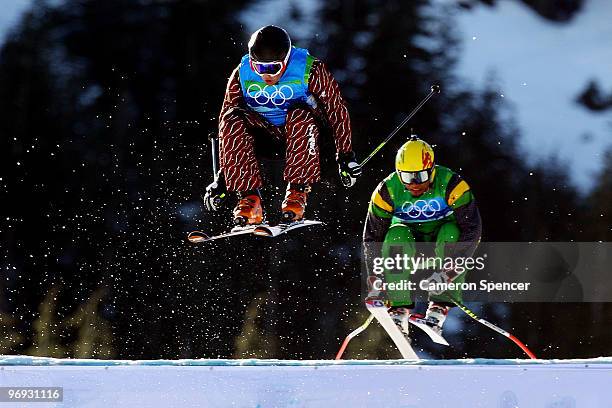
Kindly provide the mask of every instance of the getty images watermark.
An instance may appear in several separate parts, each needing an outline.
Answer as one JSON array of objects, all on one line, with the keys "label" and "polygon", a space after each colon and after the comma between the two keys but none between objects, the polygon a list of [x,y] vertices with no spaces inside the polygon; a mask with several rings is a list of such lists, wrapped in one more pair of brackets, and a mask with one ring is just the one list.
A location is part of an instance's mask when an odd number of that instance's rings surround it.
[{"label": "getty images watermark", "polygon": [[[453,271],[459,276],[467,271],[481,271],[485,269],[485,256],[471,257],[439,257],[409,256],[405,254],[397,254],[391,257],[374,257],[372,264],[372,272],[376,275],[382,275],[386,273],[400,273],[408,271],[413,276],[418,270],[445,271]],[[414,282],[410,279],[403,279],[393,282],[385,282],[379,279],[373,282],[373,289],[379,291],[409,290],[414,291],[418,289],[433,292],[439,292],[460,290],[465,291],[483,291],[488,293],[495,291],[522,291],[529,290],[530,282],[493,282],[483,278],[477,282],[432,282],[426,279]]]},{"label": "getty images watermark", "polygon": [[[425,301],[433,292],[448,291],[461,291],[464,301],[489,302],[612,302],[612,285],[609,278],[612,271],[612,242],[482,242],[471,247],[469,243],[405,242],[366,242],[363,247],[362,268],[362,294],[367,297],[371,289],[387,292],[392,296],[407,290],[414,301]],[[453,277],[449,283],[447,279],[428,281],[435,272],[452,271]]]}]

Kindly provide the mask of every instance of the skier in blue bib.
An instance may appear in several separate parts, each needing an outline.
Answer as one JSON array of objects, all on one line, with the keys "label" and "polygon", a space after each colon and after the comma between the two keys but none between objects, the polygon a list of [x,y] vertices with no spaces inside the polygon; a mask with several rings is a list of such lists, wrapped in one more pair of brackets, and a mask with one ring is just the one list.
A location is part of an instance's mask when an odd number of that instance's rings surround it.
[{"label": "skier in blue bib", "polygon": [[235,191],[240,199],[234,210],[234,222],[239,225],[258,224],[263,221],[264,213],[259,189],[263,184],[256,152],[256,133],[265,135],[264,139],[280,141],[285,145],[285,165],[283,177],[287,184],[286,194],[281,206],[283,221],[300,221],[304,216],[308,195],[313,184],[320,180],[319,137],[323,130],[330,131],[335,141],[336,156],[343,185],[352,186],[361,172],[352,150],[350,118],[337,83],[323,62],[310,55],[306,49],[294,47],[285,29],[271,25],[259,29],[250,37],[248,54],[244,55],[229,79],[219,119],[219,136],[220,170],[212,184],[208,186],[204,202],[208,210],[216,210],[228,191]]}]

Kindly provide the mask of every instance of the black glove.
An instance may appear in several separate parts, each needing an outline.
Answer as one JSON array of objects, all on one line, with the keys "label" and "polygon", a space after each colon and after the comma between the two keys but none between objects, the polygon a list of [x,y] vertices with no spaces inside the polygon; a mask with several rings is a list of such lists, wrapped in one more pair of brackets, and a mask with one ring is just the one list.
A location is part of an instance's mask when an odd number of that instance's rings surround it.
[{"label": "black glove", "polygon": [[216,211],[220,209],[227,198],[227,190],[223,174],[220,170],[215,177],[214,181],[206,187],[206,192],[203,198],[204,204],[207,211]]},{"label": "black glove", "polygon": [[339,172],[341,180],[343,185],[347,187],[352,187],[356,182],[358,176],[361,175],[361,166],[355,160],[355,155],[353,151],[345,153],[339,153],[337,160],[339,167]]}]

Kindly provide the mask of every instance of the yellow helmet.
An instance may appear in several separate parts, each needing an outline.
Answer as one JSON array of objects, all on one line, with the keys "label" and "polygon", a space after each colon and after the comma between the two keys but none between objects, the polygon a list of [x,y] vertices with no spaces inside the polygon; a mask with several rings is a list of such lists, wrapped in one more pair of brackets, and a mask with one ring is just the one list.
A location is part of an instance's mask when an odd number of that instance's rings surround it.
[{"label": "yellow helmet", "polygon": [[434,152],[431,146],[426,142],[418,138],[416,135],[412,135],[410,139],[398,151],[395,163],[397,173],[401,180],[406,184],[415,183],[422,183],[433,178],[434,162]]}]

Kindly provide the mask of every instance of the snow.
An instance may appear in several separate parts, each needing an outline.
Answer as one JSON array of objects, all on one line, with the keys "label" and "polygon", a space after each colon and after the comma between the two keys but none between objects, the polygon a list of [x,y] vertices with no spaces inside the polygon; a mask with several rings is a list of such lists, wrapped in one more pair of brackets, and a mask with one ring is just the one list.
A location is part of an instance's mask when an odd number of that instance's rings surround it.
[{"label": "snow", "polygon": [[[612,370],[612,358],[577,360],[497,360],[479,359],[457,360],[371,360],[335,361],[259,360],[255,359],[237,360],[68,360],[23,356],[0,356],[0,386],[14,386],[63,387],[64,402],[44,406],[79,407],[265,407],[396,406],[416,408],[445,407],[557,407],[609,407],[612,402],[612,391],[609,386]],[[41,403],[19,404],[36,407]]]},{"label": "snow", "polygon": [[592,186],[593,178],[589,178],[601,168],[604,149],[611,147],[610,115],[593,113],[576,103],[575,99],[590,79],[596,79],[606,94],[612,85],[609,76],[612,65],[612,48],[609,40],[612,36],[612,4],[606,0],[589,0],[568,24],[555,24],[542,19],[532,10],[516,1],[497,2],[495,7],[480,6],[471,11],[458,13],[456,20],[461,36],[462,49],[456,72],[470,84],[484,85],[489,74],[495,72],[500,84],[500,96],[513,105],[522,136],[522,144],[528,150],[532,162],[556,153],[571,171],[572,178],[584,191]]},{"label": "snow", "polygon": [[0,42],[2,42],[9,31],[17,22],[22,13],[28,9],[32,2],[32,0],[2,0],[2,11],[0,14]]},{"label": "snow", "polygon": [[0,355],[0,366],[220,366],[299,366],[303,367],[372,365],[429,366],[475,366],[497,365],[504,366],[510,365],[519,366],[545,366],[556,365],[580,367],[596,365],[604,365],[612,367],[612,357],[603,357],[584,359],[553,359],[547,360],[539,359],[535,360],[529,359],[490,359],[482,358],[438,360],[430,359],[408,360],[397,359],[391,360],[290,360],[268,359],[217,359],[137,360],[73,359],[67,359],[29,356],[25,355]]}]

